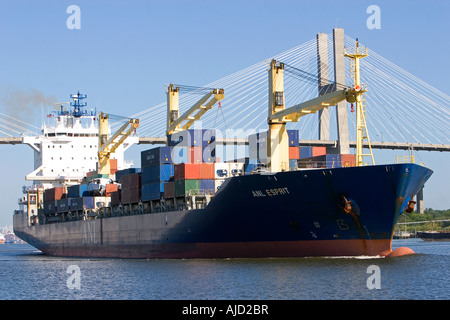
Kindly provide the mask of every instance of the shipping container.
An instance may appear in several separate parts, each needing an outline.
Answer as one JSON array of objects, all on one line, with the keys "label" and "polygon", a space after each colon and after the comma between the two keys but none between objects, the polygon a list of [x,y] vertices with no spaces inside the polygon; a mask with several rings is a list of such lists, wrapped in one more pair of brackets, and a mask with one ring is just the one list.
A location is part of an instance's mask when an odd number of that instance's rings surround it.
[{"label": "shipping container", "polygon": [[318,156],[326,155],[326,147],[312,147],[312,155],[313,157]]},{"label": "shipping container", "polygon": [[180,163],[182,164],[178,164],[174,165],[174,179],[176,180],[191,179],[200,179],[200,164],[188,163]]},{"label": "shipping container", "polygon": [[68,198],[76,198],[81,197],[85,195],[89,195],[85,192],[87,192],[88,186],[87,184],[81,184],[77,185],[74,185],[67,188],[68,190],[67,194]]},{"label": "shipping container", "polygon": [[164,198],[171,198],[175,197],[175,183],[174,181],[170,181],[165,183],[164,184],[164,195],[163,193]]},{"label": "shipping container", "polygon": [[83,197],[79,197],[75,198],[71,198],[70,201],[70,210],[73,211],[79,211],[83,210]]},{"label": "shipping container", "polygon": [[56,202],[55,200],[51,200],[49,201],[45,201],[44,204],[44,214],[46,215],[55,214],[57,212],[56,207]]},{"label": "shipping container", "polygon": [[344,167],[352,167],[356,166],[356,155],[354,154],[341,154],[341,166]]},{"label": "shipping container", "polygon": [[299,152],[299,158],[302,159],[309,158],[313,157],[312,151],[312,147],[300,147]]},{"label": "shipping container", "polygon": [[177,132],[174,133],[168,136],[168,146],[179,146],[190,147],[195,146],[202,147],[203,145],[203,130],[201,129],[188,129],[190,130],[185,130]]},{"label": "shipping container", "polygon": [[214,129],[203,129],[203,135],[202,146],[205,147],[215,142],[216,140],[216,130]]},{"label": "shipping container", "polygon": [[111,193],[117,191],[118,191],[118,185],[116,184],[106,184],[105,189],[105,196],[111,196]]},{"label": "shipping container", "polygon": [[265,162],[267,161],[267,149],[268,137],[268,133],[269,132],[265,131],[264,132],[260,132],[252,135],[249,135],[248,139],[249,143],[249,158],[256,159]]},{"label": "shipping container", "polygon": [[175,180],[175,195],[176,197],[201,194],[200,193],[200,180],[198,179],[188,179],[184,180]]},{"label": "shipping container", "polygon": [[141,173],[133,173],[135,174],[130,174],[122,176],[121,179],[122,188],[136,188],[136,187],[140,188],[141,186]]},{"label": "shipping container", "polygon": [[215,179],[214,181],[215,187],[215,191],[213,192],[218,193],[216,192],[220,189],[221,185],[225,182],[225,179]]},{"label": "shipping container", "polygon": [[118,160],[116,159],[110,159],[109,161],[110,165],[110,169],[114,169],[117,170],[118,168]]},{"label": "shipping container", "polygon": [[341,166],[341,156],[338,154],[327,154],[329,155],[324,155],[320,156],[301,159],[298,162],[300,168],[340,168]]},{"label": "shipping container", "polygon": [[202,154],[202,161],[205,163],[212,163],[216,162],[216,144],[214,143],[211,144],[205,147],[203,147]]},{"label": "shipping container", "polygon": [[203,179],[201,180],[200,181],[200,190],[204,192],[206,194],[214,194],[215,190],[215,180],[213,179]]},{"label": "shipping container", "polygon": [[186,147],[188,148],[189,158],[189,163],[198,163],[198,164],[203,162],[203,147]]},{"label": "shipping container", "polygon": [[199,163],[200,169],[200,179],[215,179],[214,166],[215,168],[214,163],[201,163],[200,165]]},{"label": "shipping container", "polygon": [[242,162],[238,162],[234,163],[229,163],[229,175],[232,176],[243,175],[244,171],[244,163]]},{"label": "shipping container", "polygon": [[298,167],[298,160],[296,159],[290,159],[289,162],[289,170],[292,171],[296,170]]},{"label": "shipping container", "polygon": [[148,201],[161,199],[163,195],[164,191],[164,182],[155,182],[157,183],[153,183],[142,185],[142,189],[141,196],[142,201]]},{"label": "shipping container", "polygon": [[127,168],[129,169],[125,169],[116,171],[115,176],[117,182],[121,182],[121,178],[122,176],[131,174],[140,173],[141,171],[141,169],[139,168]]},{"label": "shipping container", "polygon": [[64,187],[53,187],[55,188],[47,189],[44,192],[44,201],[53,201],[61,199],[66,197],[66,188]]},{"label": "shipping container", "polygon": [[229,177],[230,171],[230,164],[228,163],[214,163],[214,178],[217,179],[223,179],[227,177]]},{"label": "shipping container", "polygon": [[111,192],[111,205],[116,206],[118,206],[121,202],[121,191],[113,191],[115,192]]},{"label": "shipping container", "polygon": [[64,199],[56,200],[56,207],[57,213],[65,213],[69,211],[70,207],[70,198],[66,198],[68,199]]},{"label": "shipping container", "polygon": [[160,147],[154,148],[147,150],[141,152],[141,166],[142,168],[150,166],[158,165],[163,164],[171,164],[173,163],[172,158],[172,149],[173,148],[164,146],[165,147]]},{"label": "shipping container", "polygon": [[299,131],[297,130],[287,130],[287,132],[289,140],[289,146],[292,147],[298,147],[299,145]]},{"label": "shipping container", "polygon": [[189,152],[188,147],[184,147],[180,146],[178,147],[172,147],[172,160],[173,164],[188,163],[189,161]]},{"label": "shipping container", "polygon": [[121,202],[124,204],[135,203],[139,202],[139,201],[141,197],[141,187],[134,187],[130,188],[126,188],[121,190]]},{"label": "shipping container", "polygon": [[299,147],[294,147],[290,146],[289,149],[289,159],[294,159],[296,160],[300,158],[299,149]]},{"label": "shipping container", "polygon": [[141,177],[141,183],[142,185],[147,184],[158,182],[164,182],[168,181],[174,177],[174,165],[172,164],[162,164],[164,165],[159,165],[147,167],[142,168]]}]

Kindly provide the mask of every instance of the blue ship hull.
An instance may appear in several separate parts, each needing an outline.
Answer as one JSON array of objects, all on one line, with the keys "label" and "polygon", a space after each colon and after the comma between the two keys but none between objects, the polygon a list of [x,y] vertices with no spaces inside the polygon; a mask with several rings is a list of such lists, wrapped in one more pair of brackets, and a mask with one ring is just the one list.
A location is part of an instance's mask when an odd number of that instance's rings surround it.
[{"label": "blue ship hull", "polygon": [[395,226],[399,217],[405,210],[409,202],[432,174],[432,170],[413,164],[395,164],[374,166],[307,170],[239,176],[227,179],[205,209],[176,211],[58,223],[45,225],[27,226],[25,214],[16,214],[14,218],[15,233],[21,238],[47,254],[63,256],[144,258],[223,258],[246,257],[272,257],[385,255],[391,251],[391,244]]}]

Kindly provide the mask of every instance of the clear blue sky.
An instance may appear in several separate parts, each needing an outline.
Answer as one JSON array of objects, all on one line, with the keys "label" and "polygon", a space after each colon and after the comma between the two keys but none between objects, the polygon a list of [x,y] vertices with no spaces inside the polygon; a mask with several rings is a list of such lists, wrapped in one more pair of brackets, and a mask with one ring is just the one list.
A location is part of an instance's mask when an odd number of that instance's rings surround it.
[{"label": "clear blue sky", "polygon": [[[450,2],[446,0],[412,1],[249,1],[200,1],[196,0],[148,1],[59,1],[42,0],[38,1],[0,0],[0,96],[11,90],[38,90],[61,101],[67,101],[70,94],[78,90],[88,94],[90,104],[114,114],[130,115],[165,101],[164,85],[171,82],[201,86],[310,40],[319,32],[330,33],[334,27],[342,27],[348,35],[359,40],[383,56],[446,94],[450,93],[448,53],[450,49]],[[16,207],[25,175],[33,171],[33,151],[27,146],[2,146],[0,148],[0,164],[2,180],[0,187],[0,225],[12,223],[12,212]],[[436,170],[425,191],[426,206],[441,209],[450,208],[448,154],[423,152],[419,157]],[[374,4],[381,8],[381,30],[371,30],[366,27],[367,7]],[[65,11],[73,3],[81,8],[81,30],[69,30],[65,24],[69,16]],[[29,123],[40,125],[41,111],[28,110],[22,117]],[[4,112],[5,106],[0,105],[0,112]],[[395,154],[391,152],[388,156],[394,159]]]}]

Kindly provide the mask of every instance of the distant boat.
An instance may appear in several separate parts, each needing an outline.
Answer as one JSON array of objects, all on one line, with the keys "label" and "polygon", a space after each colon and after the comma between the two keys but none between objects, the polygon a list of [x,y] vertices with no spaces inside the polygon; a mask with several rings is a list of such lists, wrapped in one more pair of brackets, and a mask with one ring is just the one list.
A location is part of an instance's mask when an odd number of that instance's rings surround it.
[{"label": "distant boat", "polygon": [[2,233],[1,235],[0,233],[0,244],[4,244],[5,242],[5,238]]},{"label": "distant boat", "polygon": [[450,240],[450,231],[428,231],[426,232],[417,232],[417,236],[422,239],[425,240]]}]

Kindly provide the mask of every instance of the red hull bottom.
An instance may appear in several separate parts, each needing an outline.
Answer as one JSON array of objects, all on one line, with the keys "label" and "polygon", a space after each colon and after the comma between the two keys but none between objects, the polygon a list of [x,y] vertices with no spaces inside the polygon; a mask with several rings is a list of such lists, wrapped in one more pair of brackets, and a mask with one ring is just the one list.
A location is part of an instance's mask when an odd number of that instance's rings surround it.
[{"label": "red hull bottom", "polygon": [[297,257],[320,256],[385,256],[391,252],[391,239],[384,239],[380,240],[324,240],[302,241],[246,242],[238,242],[175,244],[141,245],[122,245],[118,246],[98,245],[88,245],[75,247],[57,246],[52,246],[40,249],[46,254],[54,256],[89,257],[120,258],[253,258],[276,257]]}]

